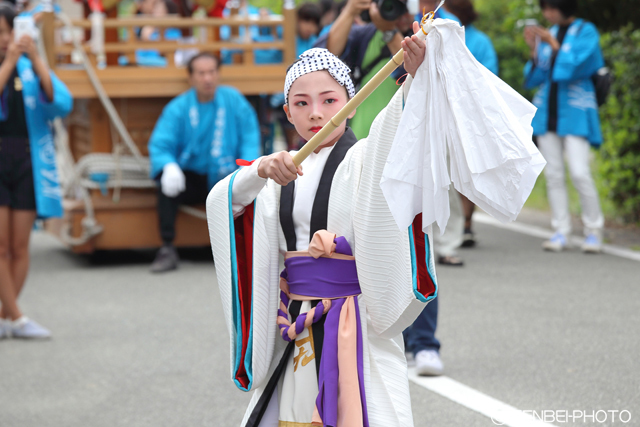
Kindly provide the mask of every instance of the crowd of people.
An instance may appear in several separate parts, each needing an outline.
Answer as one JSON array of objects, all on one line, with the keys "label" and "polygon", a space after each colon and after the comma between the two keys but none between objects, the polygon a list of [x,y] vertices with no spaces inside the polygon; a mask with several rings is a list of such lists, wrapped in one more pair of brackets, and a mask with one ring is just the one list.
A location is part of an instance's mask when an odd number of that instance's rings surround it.
[{"label": "crowd of people", "polygon": [[[305,196],[296,188],[287,189],[293,219],[302,215],[300,203],[294,205],[293,195],[308,202],[306,208],[316,207],[313,196],[324,175],[313,165],[328,164],[330,149],[315,152],[303,173],[293,165],[287,152],[271,154],[274,124],[278,124],[289,151],[298,149],[311,135],[301,123],[321,123],[312,105],[319,101],[302,90],[291,92],[291,81],[281,94],[245,98],[237,89],[219,84],[219,69],[233,60],[233,50],[217,54],[202,52],[189,58],[186,68],[191,89],[172,100],[164,109],[148,142],[153,178],[158,184],[158,213],[162,245],[150,269],[155,273],[178,269],[178,255],[174,246],[176,213],[180,204],[204,203],[214,185],[235,171],[239,165],[246,165],[233,187],[234,218],[244,213],[255,197],[243,198],[241,188],[254,196],[265,187],[266,177],[286,188],[298,178],[309,194]],[[48,122],[71,112],[72,96],[40,58],[33,40],[27,34],[15,40],[12,29],[16,13],[12,5],[3,1],[0,5],[0,243],[0,337],[47,338],[51,332],[23,314],[16,302],[27,277],[29,262],[28,243],[34,219],[59,216],[62,211],[58,182],[42,183],[56,176],[55,163],[46,161],[55,150]],[[576,17],[577,0],[539,0],[543,15],[553,27],[527,26],[523,35],[531,50],[531,58],[524,71],[527,88],[539,88],[533,102],[539,109],[532,124],[538,145],[547,162],[545,173],[555,235],[543,244],[544,250],[559,251],[567,248],[571,228],[565,177],[565,157],[581,202],[585,238],[582,250],[588,253],[599,253],[602,243],[603,216],[589,167],[590,147],[602,144],[592,76],[603,64],[596,26]],[[404,0],[396,0],[400,12],[394,16],[380,9],[381,2],[366,0],[346,0],[339,4],[325,0],[298,6],[296,49],[303,62],[310,51],[346,70],[354,92],[367,83],[409,40],[421,15],[408,9]],[[438,300],[435,293],[412,325],[403,330],[408,360],[413,360],[420,375],[441,375],[444,371],[437,334]],[[464,264],[457,249],[477,246],[472,220],[475,205],[450,187],[450,221],[444,232],[434,231],[436,258],[440,265],[460,267]],[[374,119],[391,102],[405,76],[414,72],[416,64],[410,61],[382,83],[376,92],[362,103],[334,142],[346,138],[349,145],[368,136]],[[466,46],[479,63],[499,75],[497,56],[490,39],[473,25],[478,16],[471,0],[448,0],[435,17],[455,20],[465,28]],[[320,83],[302,77],[306,72],[298,71],[296,89],[303,83],[325,85],[340,94],[322,97],[322,115],[333,112],[333,102],[344,103],[353,95],[346,82],[332,75]],[[296,238],[307,248],[315,224],[289,221],[290,229],[285,230],[289,250],[296,251]],[[142,0],[139,13],[158,16],[176,12],[177,5],[168,0]],[[162,55],[151,50],[136,53],[136,60],[146,65],[162,65]],[[158,28],[142,27],[137,36],[147,41],[159,38]],[[281,61],[281,52],[265,49],[255,61]],[[256,41],[277,37],[256,27],[248,29]],[[435,10],[437,0],[420,0],[420,9]],[[271,13],[244,4],[251,14]],[[181,36],[170,29],[165,29],[164,39]]]}]

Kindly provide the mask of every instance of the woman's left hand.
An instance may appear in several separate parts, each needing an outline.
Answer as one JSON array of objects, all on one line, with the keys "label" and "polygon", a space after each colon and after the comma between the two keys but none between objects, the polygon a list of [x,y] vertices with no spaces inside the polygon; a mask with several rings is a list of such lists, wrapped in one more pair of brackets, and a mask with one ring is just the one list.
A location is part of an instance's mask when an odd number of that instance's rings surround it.
[{"label": "woman's left hand", "polygon": [[[401,43],[401,45],[404,50],[404,66],[406,71],[414,78],[417,70],[422,63],[425,57],[426,43],[414,34],[413,36],[405,38]],[[420,25],[417,21],[413,23],[413,32],[416,33],[420,30]]]},{"label": "woman's left hand", "polygon": [[537,27],[532,27],[532,32],[537,36],[538,36],[541,41],[549,44],[552,48],[555,51],[559,50],[560,46],[556,38],[545,28],[536,26]]},{"label": "woman's left hand", "polygon": [[36,45],[33,39],[28,35],[24,35],[17,41],[18,48],[29,56],[29,58],[33,60],[38,54]]}]

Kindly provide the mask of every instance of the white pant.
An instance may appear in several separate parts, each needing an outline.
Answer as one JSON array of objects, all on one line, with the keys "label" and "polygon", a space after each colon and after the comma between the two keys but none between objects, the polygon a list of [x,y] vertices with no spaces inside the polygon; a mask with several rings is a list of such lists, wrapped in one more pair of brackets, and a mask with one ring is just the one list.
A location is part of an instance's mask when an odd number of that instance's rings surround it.
[{"label": "white pant", "polygon": [[444,233],[440,236],[440,230],[436,223],[434,223],[434,244],[436,253],[440,256],[456,256],[457,250],[461,245],[463,240],[464,222],[464,218],[459,194],[451,183],[449,191],[450,216]]},{"label": "white pant", "polygon": [[598,194],[590,170],[590,144],[585,138],[571,135],[561,137],[553,132],[549,132],[544,135],[538,137],[538,146],[547,163],[544,170],[547,183],[547,192],[552,214],[552,226],[555,231],[568,235],[571,231],[571,223],[565,175],[564,157],[566,157],[572,182],[579,194],[585,235],[592,233],[600,235],[604,224],[604,219],[601,209]]}]

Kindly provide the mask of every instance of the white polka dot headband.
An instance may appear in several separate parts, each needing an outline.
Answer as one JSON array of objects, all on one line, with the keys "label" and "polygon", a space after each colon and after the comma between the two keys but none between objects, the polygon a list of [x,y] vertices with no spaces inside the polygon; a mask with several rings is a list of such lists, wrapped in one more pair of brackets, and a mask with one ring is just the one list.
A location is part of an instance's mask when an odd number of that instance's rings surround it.
[{"label": "white polka dot headband", "polygon": [[288,94],[294,81],[303,75],[313,72],[323,70],[327,70],[338,83],[346,88],[350,99],[355,95],[355,89],[350,74],[351,71],[347,65],[326,49],[320,48],[313,48],[303,52],[300,56],[300,60],[294,63],[289,70],[286,76],[284,93],[285,95],[285,103],[288,103]]}]

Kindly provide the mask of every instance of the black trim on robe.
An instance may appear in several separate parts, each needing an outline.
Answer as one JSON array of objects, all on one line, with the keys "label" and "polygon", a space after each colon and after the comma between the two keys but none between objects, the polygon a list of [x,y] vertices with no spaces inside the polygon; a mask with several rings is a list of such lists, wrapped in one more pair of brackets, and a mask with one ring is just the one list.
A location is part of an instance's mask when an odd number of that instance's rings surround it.
[{"label": "black trim on robe", "polygon": [[310,224],[310,230],[309,241],[311,241],[316,231],[327,229],[328,207],[330,192],[333,178],[338,167],[346,155],[347,151],[357,142],[357,138],[350,128],[346,128],[344,135],[342,136],[329,156],[325,165],[318,187],[314,201]]},{"label": "black trim on robe", "polygon": [[287,251],[296,251],[296,243],[297,239],[292,215],[294,200],[295,181],[291,181],[288,185],[281,188],[280,206],[279,213],[281,226],[284,234],[287,246]]}]

